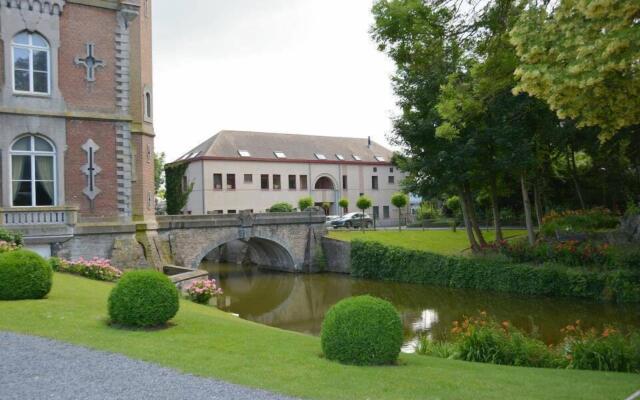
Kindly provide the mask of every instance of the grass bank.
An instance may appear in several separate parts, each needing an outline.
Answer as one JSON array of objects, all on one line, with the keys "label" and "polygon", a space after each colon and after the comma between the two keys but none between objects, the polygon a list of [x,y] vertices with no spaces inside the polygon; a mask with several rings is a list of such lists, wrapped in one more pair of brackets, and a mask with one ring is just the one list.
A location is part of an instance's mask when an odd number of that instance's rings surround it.
[{"label": "grass bank", "polygon": [[[364,231],[352,231],[334,230],[330,231],[328,236],[335,239],[349,241],[356,239],[378,242],[386,245],[397,246],[413,250],[428,251],[434,253],[445,255],[454,255],[459,254],[469,247],[469,242],[466,234],[463,229],[459,229],[455,232],[448,230],[404,230],[400,232],[396,230]],[[526,231],[518,230],[506,230],[502,233],[508,238],[526,235]],[[486,241],[493,241],[495,236],[493,231],[484,231]]]},{"label": "grass bank", "polygon": [[540,369],[498,366],[402,354],[400,367],[360,367],[344,366],[319,358],[320,344],[318,338],[268,327],[239,319],[212,308],[183,301],[171,328],[154,331],[133,331],[113,329],[106,325],[106,300],[112,284],[56,273],[52,292],[46,300],[10,302],[0,302],[0,330],[43,336],[102,350],[111,351],[205,377],[213,377],[240,384],[312,399],[446,399],[620,399],[625,398],[640,387],[640,375],[586,371]]}]

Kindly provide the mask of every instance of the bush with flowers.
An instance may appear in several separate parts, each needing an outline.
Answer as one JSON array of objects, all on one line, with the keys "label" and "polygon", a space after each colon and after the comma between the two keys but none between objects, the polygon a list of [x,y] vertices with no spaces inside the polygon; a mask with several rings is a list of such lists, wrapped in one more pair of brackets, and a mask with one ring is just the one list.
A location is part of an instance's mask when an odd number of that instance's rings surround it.
[{"label": "bush with flowers", "polygon": [[466,317],[461,321],[453,321],[450,340],[437,342],[427,338],[421,339],[417,350],[418,354],[477,362],[507,365],[535,367],[581,369],[640,373],[640,334],[636,332],[625,335],[615,328],[606,327],[601,331],[594,329],[584,330],[579,320],[562,329],[564,337],[557,345],[547,345],[540,340],[516,328],[508,321],[498,322],[487,316],[486,312],[480,312],[478,316]]},{"label": "bush with flowers", "polygon": [[119,279],[122,275],[122,271],[111,265],[109,260],[97,257],[90,259],[79,258],[74,260],[66,260],[53,257],[48,261],[54,270],[54,271],[79,275],[96,280],[113,282]]},{"label": "bush with flowers", "polygon": [[594,232],[600,230],[615,229],[620,223],[620,217],[609,210],[605,208],[595,208],[587,210],[569,210],[561,212],[557,212],[553,211],[543,217],[543,223],[541,227],[541,231],[545,236],[552,237],[559,233],[585,233]]},{"label": "bush with flowers", "polygon": [[201,279],[193,282],[186,288],[186,292],[189,299],[197,303],[204,304],[208,303],[211,298],[215,296],[223,294],[223,290],[217,286],[217,283],[215,279]]},{"label": "bush with flowers", "polygon": [[606,243],[594,243],[587,241],[580,241],[572,240],[560,242],[550,242],[542,240],[538,240],[534,245],[529,245],[525,240],[513,240],[496,242],[488,245],[483,248],[484,253],[497,252],[506,256],[514,262],[531,262],[538,263],[553,262],[568,266],[613,266],[611,246]]}]

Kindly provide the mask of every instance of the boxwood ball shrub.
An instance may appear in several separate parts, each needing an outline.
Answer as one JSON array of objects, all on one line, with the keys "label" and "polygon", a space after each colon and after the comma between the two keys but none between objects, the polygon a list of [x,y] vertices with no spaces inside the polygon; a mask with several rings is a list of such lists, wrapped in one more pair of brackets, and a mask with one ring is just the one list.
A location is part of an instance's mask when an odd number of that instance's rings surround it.
[{"label": "boxwood ball shrub", "polygon": [[40,299],[46,296],[50,291],[52,284],[52,270],[48,262],[36,253],[26,250],[18,250],[0,254],[0,300]]},{"label": "boxwood ball shrub", "polygon": [[109,315],[113,323],[131,327],[154,327],[164,324],[177,314],[179,307],[179,292],[170,279],[160,272],[148,270],[126,272],[113,289],[108,300]]},{"label": "boxwood ball shrub", "polygon": [[338,361],[345,364],[362,365],[373,365],[392,364],[397,360],[403,341],[403,329],[400,316],[392,304],[384,300],[366,295],[341,300],[328,311],[322,324],[321,341],[322,350],[327,359]]}]

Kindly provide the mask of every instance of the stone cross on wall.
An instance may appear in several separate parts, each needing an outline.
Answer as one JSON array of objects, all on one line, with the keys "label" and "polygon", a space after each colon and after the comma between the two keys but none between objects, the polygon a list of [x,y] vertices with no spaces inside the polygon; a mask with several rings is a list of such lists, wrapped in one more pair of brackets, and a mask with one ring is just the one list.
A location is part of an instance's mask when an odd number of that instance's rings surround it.
[{"label": "stone cross on wall", "polygon": [[81,169],[83,173],[87,176],[87,186],[83,189],[83,193],[91,200],[93,201],[101,191],[96,185],[96,176],[101,172],[101,168],[95,164],[95,153],[101,148],[90,138],[81,148],[87,153],[87,164],[83,165]]},{"label": "stone cross on wall", "polygon": [[97,68],[101,68],[105,66],[105,62],[101,60],[95,58],[94,54],[95,48],[95,44],[91,43],[86,43],[86,52],[87,54],[85,58],[75,57],[75,64],[78,65],[84,66],[86,70],[86,75],[85,79],[89,82],[95,82],[95,72]]}]

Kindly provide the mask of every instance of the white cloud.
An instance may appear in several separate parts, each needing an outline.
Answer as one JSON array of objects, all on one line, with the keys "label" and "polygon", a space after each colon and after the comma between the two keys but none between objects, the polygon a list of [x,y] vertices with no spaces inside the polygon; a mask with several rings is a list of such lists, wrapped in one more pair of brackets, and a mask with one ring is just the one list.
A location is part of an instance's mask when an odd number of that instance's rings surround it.
[{"label": "white cloud", "polygon": [[396,108],[389,78],[393,71],[393,65],[384,54],[378,52],[369,35],[371,0],[191,0],[181,1],[157,0],[154,4],[154,75],[156,147],[158,151],[165,151],[170,161],[222,129],[250,130],[363,137],[369,136],[381,143],[386,143],[385,136],[391,129],[390,117]]}]

